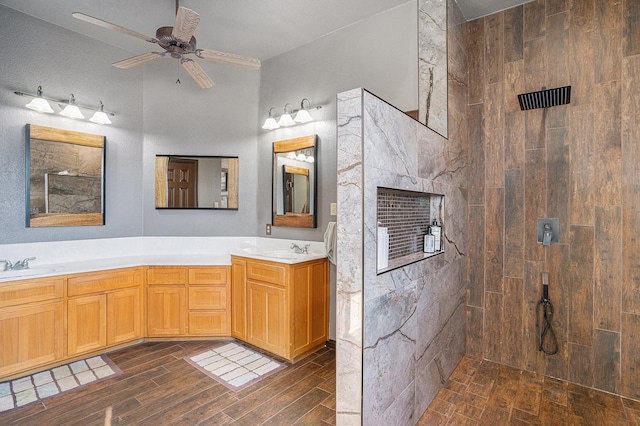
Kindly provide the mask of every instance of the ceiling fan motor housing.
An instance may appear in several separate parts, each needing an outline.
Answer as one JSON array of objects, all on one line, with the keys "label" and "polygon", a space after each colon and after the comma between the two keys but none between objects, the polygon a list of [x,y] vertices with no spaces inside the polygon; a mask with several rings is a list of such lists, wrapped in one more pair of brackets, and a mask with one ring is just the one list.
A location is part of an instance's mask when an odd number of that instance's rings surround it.
[{"label": "ceiling fan motor housing", "polygon": [[182,55],[193,53],[196,49],[196,39],[193,35],[188,43],[178,40],[172,36],[173,27],[166,27],[159,27],[156,32],[156,38],[160,46],[168,52],[173,58],[180,59]]}]

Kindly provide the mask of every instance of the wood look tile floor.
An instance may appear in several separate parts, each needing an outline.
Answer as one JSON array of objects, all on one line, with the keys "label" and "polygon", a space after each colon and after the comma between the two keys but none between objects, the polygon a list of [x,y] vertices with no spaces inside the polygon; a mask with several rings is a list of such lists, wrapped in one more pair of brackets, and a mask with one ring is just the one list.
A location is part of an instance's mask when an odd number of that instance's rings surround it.
[{"label": "wood look tile floor", "polygon": [[112,425],[291,425],[298,424],[335,425],[335,350],[325,348],[239,392],[233,392],[190,365],[182,358],[195,355],[211,347],[212,342],[164,342],[142,344],[108,354],[109,358],[122,370],[123,374],[59,396],[55,396],[0,416],[0,425],[83,425],[104,425],[105,409],[112,406]]},{"label": "wood look tile floor", "polygon": [[624,398],[593,389],[486,361],[468,357],[464,357],[420,420],[417,425],[489,425],[493,426],[512,425],[591,425],[595,426],[608,425],[640,425],[640,402]]}]

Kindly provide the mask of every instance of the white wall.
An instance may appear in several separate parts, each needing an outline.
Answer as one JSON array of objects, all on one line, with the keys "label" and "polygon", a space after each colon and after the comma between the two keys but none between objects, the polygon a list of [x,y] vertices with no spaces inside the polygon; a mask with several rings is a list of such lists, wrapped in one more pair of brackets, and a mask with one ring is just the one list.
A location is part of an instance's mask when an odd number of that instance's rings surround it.
[{"label": "white wall", "polygon": [[271,203],[272,143],[277,140],[287,139],[312,134],[319,135],[318,164],[318,228],[314,230],[290,228],[272,228],[272,236],[280,238],[296,238],[321,241],[328,222],[337,219],[330,216],[330,203],[336,201],[336,93],[362,86],[404,111],[418,109],[417,10],[417,3],[409,2],[333,33],[279,56],[263,62],[260,87],[259,126],[264,122],[271,107],[275,107],[280,115],[285,103],[291,103],[295,109],[299,109],[301,100],[306,97],[314,105],[322,105],[322,109],[310,112],[316,121],[295,127],[266,131],[258,128],[259,181],[258,194],[258,231],[260,236],[265,236],[265,225],[271,222]]},{"label": "white wall", "polygon": [[[44,241],[133,236],[142,235],[142,172],[140,166],[142,159],[142,69],[123,71],[110,66],[112,62],[131,56],[131,53],[77,34],[0,5],[0,36],[4,46],[0,51],[0,75],[2,79],[0,86],[0,244]],[[106,135],[106,226],[92,227],[26,228],[25,206],[25,125],[28,123],[102,135]],[[32,98],[15,96],[14,91],[34,93],[41,84],[46,96],[58,99],[67,99],[72,92],[80,105],[94,106],[101,99],[106,109],[117,114],[112,120],[114,125],[99,126],[86,120],[77,121],[55,114],[39,114],[24,107]],[[53,110],[60,111],[57,105],[53,105]],[[92,112],[82,110],[89,117]]]},{"label": "white wall", "polygon": [[[256,228],[257,158],[256,128],[260,72],[234,66],[199,60],[199,63],[216,84],[212,89],[200,89],[184,71],[180,71],[181,84],[175,84],[179,67],[175,61],[155,61],[145,65],[144,86],[144,112],[143,207],[144,235],[157,236],[254,236],[258,233]],[[177,155],[237,156],[239,160],[239,207],[237,211],[211,210],[155,210],[155,158],[156,154]]]},{"label": "white wall", "polygon": [[[403,111],[416,110],[418,105],[417,2],[410,2],[333,33],[279,56],[263,62],[260,88],[259,127],[264,122],[271,107],[277,107],[278,115],[286,103],[292,103],[296,110],[304,96],[314,105],[322,105],[322,109],[310,112],[316,121],[307,124],[271,131],[258,130],[258,151],[259,161],[257,215],[258,236],[266,236],[265,228],[272,218],[272,142],[312,134],[318,134],[317,172],[318,176],[318,205],[317,229],[273,227],[271,237],[315,241],[322,241],[328,222],[336,220],[336,216],[330,216],[330,203],[337,201],[336,132],[336,97],[339,92],[359,87],[364,87]],[[336,314],[336,277],[335,266],[331,264],[330,337],[335,340]]]}]

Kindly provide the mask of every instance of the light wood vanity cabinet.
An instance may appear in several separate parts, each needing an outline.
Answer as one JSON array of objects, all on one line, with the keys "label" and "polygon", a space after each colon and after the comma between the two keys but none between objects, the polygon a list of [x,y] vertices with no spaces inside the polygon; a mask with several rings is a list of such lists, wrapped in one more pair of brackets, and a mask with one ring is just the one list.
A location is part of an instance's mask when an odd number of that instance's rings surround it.
[{"label": "light wood vanity cabinet", "polygon": [[321,259],[292,265],[232,256],[232,266],[164,266],[136,267],[0,283],[0,381],[103,352],[108,348],[122,347],[146,338],[223,337],[232,336],[292,361],[324,345],[328,337],[328,261]]},{"label": "light wood vanity cabinet", "polygon": [[105,347],[122,343],[128,341],[142,338],[142,304],[141,295],[142,281],[141,268],[128,268],[116,270],[72,276],[68,278],[67,287],[68,298],[67,307],[67,346],[68,356],[91,352]]},{"label": "light wood vanity cabinet", "polygon": [[228,267],[167,267],[159,266],[148,268],[147,273],[147,305],[148,309],[147,326],[147,335],[151,337],[170,336],[230,336],[230,296],[229,288],[230,272]]},{"label": "light wood vanity cabinet", "polygon": [[60,278],[44,278],[3,283],[0,286],[0,377],[7,376],[27,369],[54,362],[64,358],[65,347],[64,342],[64,309],[63,296],[64,280]]},{"label": "light wood vanity cabinet", "polygon": [[232,256],[233,280],[233,321],[232,328],[234,336],[260,348],[292,361],[324,345],[328,338],[329,292],[329,275],[327,258],[294,264],[287,264]]}]

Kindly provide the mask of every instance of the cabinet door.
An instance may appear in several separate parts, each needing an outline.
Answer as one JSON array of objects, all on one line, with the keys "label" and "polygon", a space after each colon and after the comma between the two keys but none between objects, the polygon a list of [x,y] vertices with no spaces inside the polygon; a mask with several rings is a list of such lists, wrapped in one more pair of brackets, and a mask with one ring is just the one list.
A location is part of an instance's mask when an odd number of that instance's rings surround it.
[{"label": "cabinet door", "polygon": [[226,312],[191,311],[189,314],[189,335],[228,336],[230,330],[228,313]]},{"label": "cabinet door", "polygon": [[107,343],[106,332],[106,294],[95,295],[72,298],[68,299],[68,355],[71,356],[105,347]]},{"label": "cabinet door", "polygon": [[283,357],[287,357],[286,349],[288,339],[285,333],[286,316],[285,305],[285,289],[262,283],[251,281],[247,281],[247,308],[248,312],[247,329],[247,341],[256,346]]},{"label": "cabinet door", "polygon": [[247,303],[246,298],[246,261],[240,259],[232,258],[231,303],[231,335],[239,339],[246,340],[246,307]]},{"label": "cabinet door", "polygon": [[329,307],[328,284],[328,264],[326,260],[302,265],[295,265],[293,269],[293,279],[292,322],[291,326],[293,331],[292,357],[302,354],[325,343],[328,338],[328,311]]},{"label": "cabinet door", "polygon": [[227,286],[189,286],[189,310],[226,310],[228,306],[227,304],[228,294]]},{"label": "cabinet door", "polygon": [[64,333],[63,302],[52,303],[7,310],[0,312],[0,377],[54,361],[63,358],[64,352]]},{"label": "cabinet door", "polygon": [[142,337],[141,328],[141,322],[142,318],[141,307],[140,289],[136,288],[132,288],[113,292],[107,295],[107,343],[110,345],[136,339]]},{"label": "cabinet door", "polygon": [[147,290],[148,316],[147,320],[148,336],[166,336],[187,335],[187,303],[186,290],[184,286],[149,286]]}]

